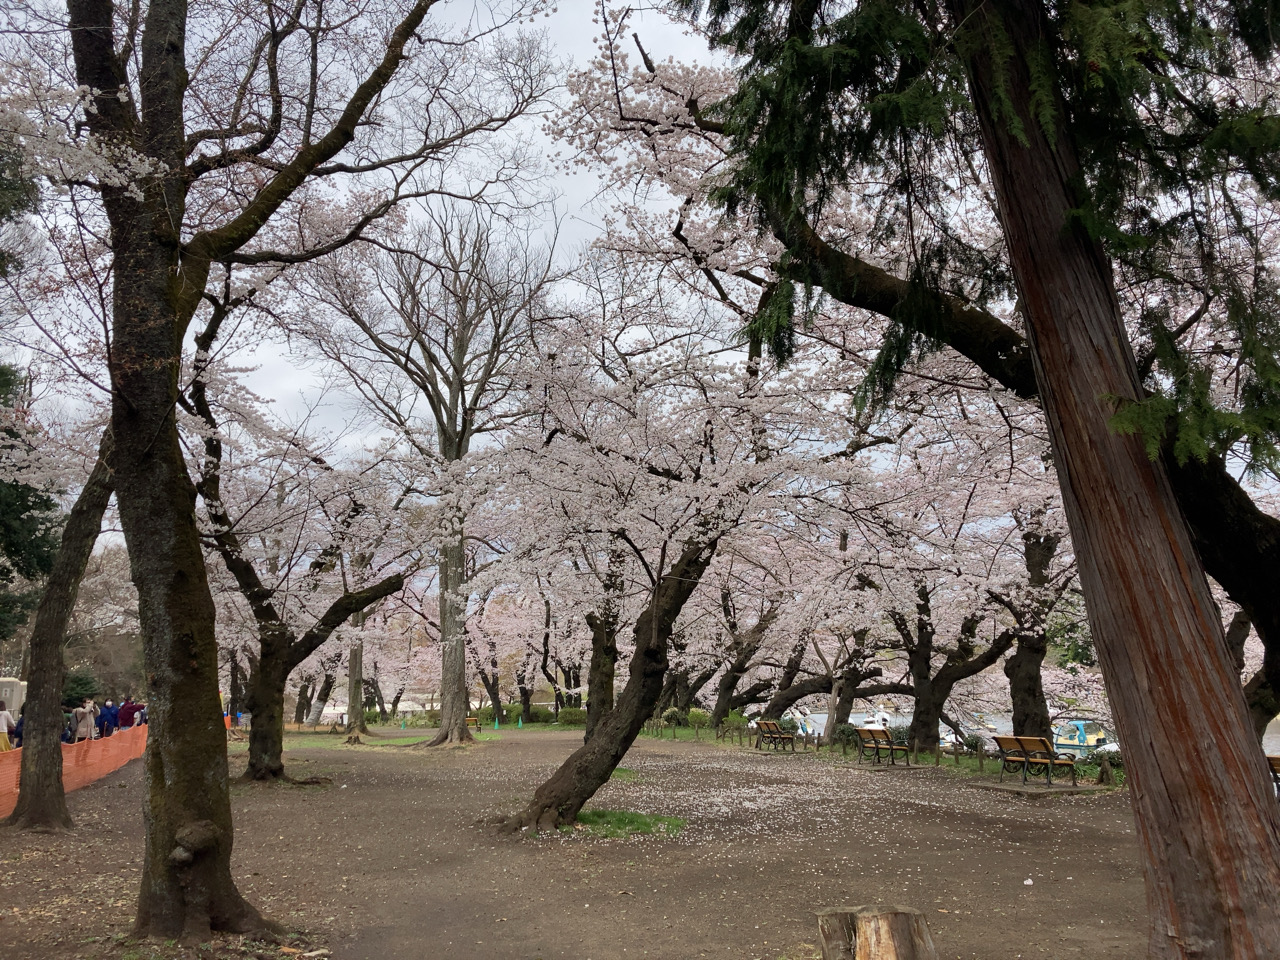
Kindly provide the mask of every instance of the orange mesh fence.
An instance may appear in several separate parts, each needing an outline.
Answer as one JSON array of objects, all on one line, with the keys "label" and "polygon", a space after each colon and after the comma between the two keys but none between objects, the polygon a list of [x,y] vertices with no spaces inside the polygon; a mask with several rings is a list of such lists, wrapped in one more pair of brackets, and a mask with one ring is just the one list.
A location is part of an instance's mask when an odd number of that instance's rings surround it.
[{"label": "orange mesh fence", "polygon": [[[69,792],[87,785],[116,770],[144,753],[147,740],[147,726],[143,725],[120,731],[107,738],[82,741],[76,744],[62,744],[63,774],[64,791]],[[7,817],[16,806],[20,778],[21,748],[0,753],[0,817]]]}]

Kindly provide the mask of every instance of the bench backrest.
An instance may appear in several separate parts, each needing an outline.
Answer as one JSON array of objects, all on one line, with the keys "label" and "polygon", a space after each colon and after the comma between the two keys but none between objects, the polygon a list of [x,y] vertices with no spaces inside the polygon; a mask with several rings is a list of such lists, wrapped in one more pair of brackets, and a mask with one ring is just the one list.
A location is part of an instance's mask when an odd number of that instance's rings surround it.
[{"label": "bench backrest", "polygon": [[1000,750],[1006,753],[1013,752],[1024,752],[1024,748],[1019,741],[1022,739],[1014,736],[1000,735],[994,735],[993,739]]},{"label": "bench backrest", "polygon": [[864,742],[874,742],[876,739],[876,731],[871,728],[862,727],[860,728],[855,728],[856,732],[861,740]]},{"label": "bench backrest", "polygon": [[871,728],[872,735],[876,741],[883,743],[892,743],[892,738],[888,730],[881,728]]},{"label": "bench backrest", "polygon": [[1045,738],[1020,736],[1015,738],[1018,742],[1022,751],[1029,753],[1046,753],[1051,755],[1054,753],[1052,744]]},{"label": "bench backrest", "polygon": [[777,734],[782,732],[777,721],[759,720],[757,724],[760,730],[769,734]]}]

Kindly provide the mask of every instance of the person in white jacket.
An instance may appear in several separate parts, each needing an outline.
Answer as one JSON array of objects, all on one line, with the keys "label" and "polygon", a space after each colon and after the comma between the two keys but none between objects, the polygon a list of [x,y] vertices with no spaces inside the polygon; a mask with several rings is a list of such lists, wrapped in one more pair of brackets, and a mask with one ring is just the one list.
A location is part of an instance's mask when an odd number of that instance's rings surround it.
[{"label": "person in white jacket", "polygon": [[73,713],[73,743],[92,738],[95,730],[95,720],[101,711],[92,698],[86,698],[82,707],[74,708]]}]

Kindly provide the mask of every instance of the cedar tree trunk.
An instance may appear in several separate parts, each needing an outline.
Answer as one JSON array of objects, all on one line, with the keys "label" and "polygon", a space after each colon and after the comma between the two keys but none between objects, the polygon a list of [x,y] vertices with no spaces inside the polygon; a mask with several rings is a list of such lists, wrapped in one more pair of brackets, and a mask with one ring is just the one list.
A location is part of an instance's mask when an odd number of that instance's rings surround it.
[{"label": "cedar tree trunk", "polygon": [[61,542],[33,622],[20,775],[21,786],[16,807],[5,823],[21,829],[47,830],[73,827],[66,803],[62,777],[61,734],[64,722],[61,702],[64,677],[63,640],[85,568],[101,529],[101,523],[112,492],[112,473],[109,465],[112,449],[111,433],[108,429],[102,438],[97,463],[73,506],[62,533]]},{"label": "cedar tree trunk", "polygon": [[630,661],[629,678],[612,711],[603,717],[590,740],[575,751],[537,791],[527,809],[506,821],[506,829],[513,832],[523,829],[546,831],[574,823],[581,808],[608,779],[651,716],[661,691],[668,664],[667,653],[674,622],[715,554],[717,539],[708,543],[688,545],[667,574],[661,576],[634,628],[635,651]]},{"label": "cedar tree trunk", "polygon": [[[1033,80],[1030,63],[1051,71],[1055,55],[1045,45],[1053,32],[1042,4],[1031,0],[952,0],[953,21],[971,32],[962,47],[1006,239],[1027,322],[1039,392],[1046,414],[1094,638],[1125,754],[1146,883],[1152,960],[1196,957],[1241,960],[1275,956],[1280,942],[1280,814],[1206,579],[1163,464],[1147,457],[1142,437],[1117,435],[1109,425],[1115,403],[1141,401],[1143,394],[1106,254],[1073,214],[1088,202],[1075,189],[1081,176],[1060,98],[1044,104],[1044,76]],[[1213,763],[1185,747],[1202,738],[1205,722],[1213,724]],[[1046,132],[1040,121],[1048,115],[1056,127]]]}]

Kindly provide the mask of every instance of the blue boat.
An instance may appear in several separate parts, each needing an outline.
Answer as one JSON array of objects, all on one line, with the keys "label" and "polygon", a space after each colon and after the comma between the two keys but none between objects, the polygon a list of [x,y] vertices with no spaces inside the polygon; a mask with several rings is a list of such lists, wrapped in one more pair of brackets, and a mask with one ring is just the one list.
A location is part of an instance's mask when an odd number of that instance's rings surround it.
[{"label": "blue boat", "polygon": [[1114,742],[1114,737],[1102,724],[1091,720],[1074,719],[1059,722],[1054,729],[1054,746],[1056,751],[1082,756]]}]

